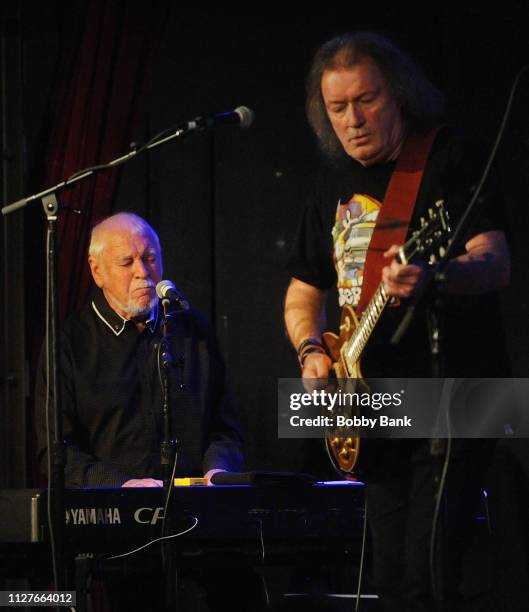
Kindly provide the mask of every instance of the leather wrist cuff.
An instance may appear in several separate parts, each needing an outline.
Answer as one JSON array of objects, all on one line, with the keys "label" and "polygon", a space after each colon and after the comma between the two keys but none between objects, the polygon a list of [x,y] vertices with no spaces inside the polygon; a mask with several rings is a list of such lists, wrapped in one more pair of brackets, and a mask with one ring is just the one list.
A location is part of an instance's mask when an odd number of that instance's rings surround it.
[{"label": "leather wrist cuff", "polygon": [[301,366],[303,366],[306,357],[310,354],[315,352],[323,354],[326,354],[326,350],[322,344],[318,339],[314,338],[308,338],[299,345],[297,351],[298,359]]},{"label": "leather wrist cuff", "polygon": [[314,353],[326,354],[326,352],[323,347],[310,347],[305,350],[299,358],[300,365],[303,366],[306,358],[309,354]]}]

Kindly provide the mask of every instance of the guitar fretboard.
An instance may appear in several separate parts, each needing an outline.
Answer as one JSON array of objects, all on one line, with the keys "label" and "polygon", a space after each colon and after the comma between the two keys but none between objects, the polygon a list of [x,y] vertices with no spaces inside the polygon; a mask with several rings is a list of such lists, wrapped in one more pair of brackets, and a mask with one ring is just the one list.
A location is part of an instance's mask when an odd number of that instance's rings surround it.
[{"label": "guitar fretboard", "polygon": [[341,348],[348,370],[352,370],[352,367],[359,359],[373,330],[390,298],[386,293],[382,282],[373,295],[362,316],[357,327],[350,338]]}]

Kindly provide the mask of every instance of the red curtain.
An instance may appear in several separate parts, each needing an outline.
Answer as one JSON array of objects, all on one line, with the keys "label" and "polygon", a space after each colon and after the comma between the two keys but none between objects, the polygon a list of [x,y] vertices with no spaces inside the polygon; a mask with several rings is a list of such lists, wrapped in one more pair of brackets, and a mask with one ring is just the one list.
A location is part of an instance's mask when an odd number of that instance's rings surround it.
[{"label": "red curtain", "polygon": [[[35,186],[35,191],[54,185],[82,168],[109,161],[125,152],[129,145],[147,75],[156,47],[157,34],[163,25],[164,2],[136,3],[108,0],[79,0],[72,3],[59,4],[62,29],[60,36],[60,51],[46,132],[43,175]],[[59,194],[61,209],[57,226],[59,314],[62,319],[86,303],[91,282],[87,259],[90,230],[97,221],[112,213],[119,169],[104,171]],[[32,388],[44,333],[44,286],[33,274],[43,274],[44,270],[29,261],[32,267],[31,282],[28,287],[29,301],[26,312],[33,312],[26,319]],[[35,454],[36,441],[32,429],[28,452],[30,459],[30,479],[34,486],[46,486],[45,482],[39,474]],[[45,248],[43,240],[39,245],[27,245],[38,262],[42,262]],[[73,214],[72,209],[81,209],[82,215]]]},{"label": "red curtain", "polygon": [[[74,23],[66,23],[67,32],[59,68],[52,112],[49,143],[47,152],[45,185],[52,185],[85,167],[107,162],[125,152],[129,145],[139,101],[152,52],[152,43],[160,21],[160,9],[158,3],[132,3],[115,1],[94,0],[77,4]],[[90,283],[90,276],[86,258],[91,226],[112,212],[119,170],[104,171],[61,193],[59,199],[64,209],[60,212],[57,230],[59,262],[58,266],[59,312],[62,318],[86,303]],[[71,210],[78,209],[82,211],[79,216]]]}]

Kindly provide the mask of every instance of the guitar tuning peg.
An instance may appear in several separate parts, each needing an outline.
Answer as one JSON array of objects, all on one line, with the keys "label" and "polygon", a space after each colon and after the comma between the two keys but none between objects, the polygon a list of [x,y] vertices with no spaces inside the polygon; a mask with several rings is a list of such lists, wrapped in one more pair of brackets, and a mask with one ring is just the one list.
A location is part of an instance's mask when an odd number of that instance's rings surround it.
[{"label": "guitar tuning peg", "polygon": [[435,254],[433,254],[430,256],[429,263],[430,265],[434,265],[437,261]]},{"label": "guitar tuning peg", "polygon": [[435,217],[435,214],[433,210],[432,209],[428,209],[428,213],[431,220],[432,219]]},{"label": "guitar tuning peg", "polygon": [[446,253],[446,250],[442,245],[439,249],[439,253],[441,257],[444,257]]},{"label": "guitar tuning peg", "polygon": [[420,220],[420,224],[422,228],[423,227],[426,225],[426,221],[423,216],[422,218],[421,216]]}]

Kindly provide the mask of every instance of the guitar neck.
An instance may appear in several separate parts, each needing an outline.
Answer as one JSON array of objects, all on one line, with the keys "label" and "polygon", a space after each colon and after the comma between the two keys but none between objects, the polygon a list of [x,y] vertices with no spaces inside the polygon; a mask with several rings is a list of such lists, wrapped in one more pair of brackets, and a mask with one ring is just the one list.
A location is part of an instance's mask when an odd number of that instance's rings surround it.
[{"label": "guitar neck", "polygon": [[[444,208],[444,202],[440,199],[436,204],[435,209],[428,209],[428,220],[421,218],[421,228],[411,233],[411,237],[399,250],[399,263],[408,263],[418,256],[426,263],[434,263],[437,251],[444,257],[444,248],[449,237],[450,230],[447,212]],[[381,315],[390,299],[381,282],[368,304],[356,328],[348,339],[342,345],[340,352],[347,371],[352,375],[354,366],[358,361]]]},{"label": "guitar neck", "polygon": [[367,306],[361,318],[357,327],[347,342],[344,343],[341,350],[347,364],[355,364],[359,359],[381,315],[390,299],[385,290],[383,283],[380,283]]}]

